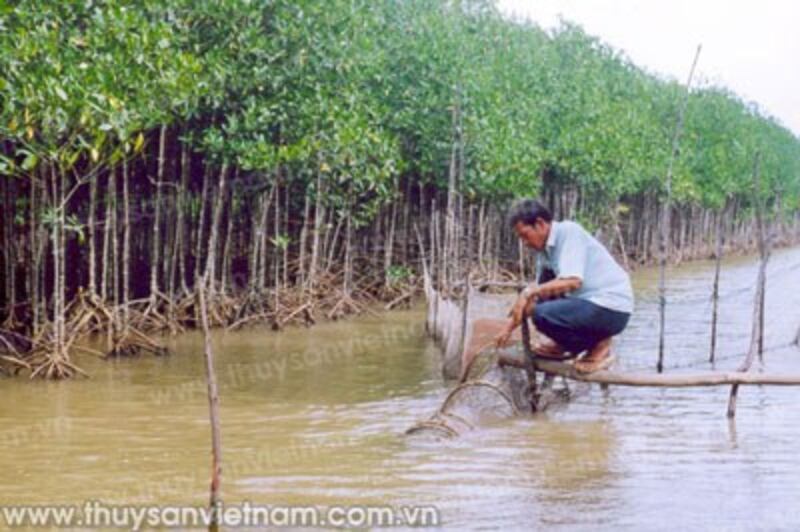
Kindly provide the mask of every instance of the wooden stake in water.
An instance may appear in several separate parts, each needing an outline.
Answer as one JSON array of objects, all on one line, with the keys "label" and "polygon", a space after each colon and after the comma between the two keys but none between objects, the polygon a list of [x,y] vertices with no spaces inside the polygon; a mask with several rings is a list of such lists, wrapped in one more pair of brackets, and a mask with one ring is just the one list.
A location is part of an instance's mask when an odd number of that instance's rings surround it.
[{"label": "wooden stake in water", "polygon": [[221,439],[219,409],[219,401],[212,348],[209,329],[206,297],[207,279],[203,278],[197,282],[204,339],[204,347],[210,420],[212,437],[212,469],[209,505],[212,519],[208,530],[218,530],[218,510],[220,499],[221,473]]},{"label": "wooden stake in water", "polygon": [[699,44],[690,71],[683,100],[679,109],[676,121],[676,125],[672,141],[672,148],[669,160],[665,186],[666,193],[663,207],[661,223],[660,240],[659,308],[660,312],[659,323],[660,329],[657,369],[659,373],[663,371],[663,358],[664,352],[666,292],[665,282],[669,245],[670,217],[672,178],[673,168],[679,152],[679,144],[692,80],[701,49]]},{"label": "wooden stake in water", "polygon": [[[763,352],[764,310],[766,270],[770,254],[770,245],[765,225],[763,200],[761,196],[759,171],[760,159],[760,153],[756,152],[753,174],[754,183],[755,211],[758,241],[758,247],[760,258],[753,312],[753,320],[750,345],[748,352],[743,363],[737,371],[746,372],[750,369],[757,353],[760,357]],[[728,407],[727,416],[732,419],[735,415],[736,403],[739,384],[734,384],[731,389]]]},{"label": "wooden stake in water", "polygon": [[719,213],[716,225],[715,275],[714,276],[712,298],[712,311],[711,334],[711,340],[709,361],[713,364],[715,360],[715,354],[717,335],[718,302],[719,298],[719,281],[721,266],[722,252],[723,254],[722,219],[725,211]]}]

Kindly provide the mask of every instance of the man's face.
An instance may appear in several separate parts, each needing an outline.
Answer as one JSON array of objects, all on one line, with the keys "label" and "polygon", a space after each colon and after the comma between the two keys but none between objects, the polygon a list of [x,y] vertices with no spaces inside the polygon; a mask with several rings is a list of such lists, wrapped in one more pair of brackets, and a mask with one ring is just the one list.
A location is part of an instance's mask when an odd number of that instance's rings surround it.
[{"label": "man's face", "polygon": [[538,251],[544,251],[548,237],[551,224],[538,217],[534,225],[530,225],[520,221],[515,224],[514,229],[518,237],[522,240],[524,244]]}]

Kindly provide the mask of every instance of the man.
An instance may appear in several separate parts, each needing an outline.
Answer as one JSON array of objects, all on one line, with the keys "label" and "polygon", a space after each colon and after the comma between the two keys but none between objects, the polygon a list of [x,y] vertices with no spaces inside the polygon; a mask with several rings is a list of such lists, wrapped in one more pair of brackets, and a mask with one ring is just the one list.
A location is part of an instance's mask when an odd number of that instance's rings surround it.
[{"label": "man", "polygon": [[[532,348],[538,355],[546,358],[563,359],[566,351],[576,356],[585,351],[586,355],[575,362],[575,369],[586,374],[608,368],[614,360],[611,354],[611,338],[624,329],[633,310],[633,294],[629,276],[613,258],[604,246],[576,222],[569,221],[553,222],[551,213],[537,201],[528,199],[519,201],[513,205],[509,214],[509,223],[523,243],[537,251],[537,277],[541,284],[531,284],[523,290],[511,310],[511,319],[496,339],[498,346],[506,345],[515,329],[519,326],[534,304],[533,319],[540,338]],[[542,276],[548,269],[552,270],[551,280],[547,280]]]}]

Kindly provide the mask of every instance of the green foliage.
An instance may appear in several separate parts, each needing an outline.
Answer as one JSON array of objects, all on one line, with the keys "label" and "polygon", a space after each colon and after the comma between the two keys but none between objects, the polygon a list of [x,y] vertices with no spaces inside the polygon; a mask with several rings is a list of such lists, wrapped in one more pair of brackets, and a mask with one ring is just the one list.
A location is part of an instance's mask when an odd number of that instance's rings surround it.
[{"label": "green foliage", "polygon": [[406,281],[413,277],[414,273],[412,269],[407,266],[401,265],[393,265],[388,268],[387,273],[387,278],[390,285],[398,284]]},{"label": "green foliage", "polygon": [[[67,170],[79,166],[113,164],[126,154],[142,151],[147,133],[164,125],[181,128],[183,138],[214,161],[224,160],[262,176],[277,176],[279,168],[292,168],[289,178],[308,188],[323,176],[326,204],[363,227],[390,200],[400,177],[445,188],[454,142],[463,143],[465,173],[458,185],[467,198],[494,201],[536,194],[545,178],[578,186],[595,198],[608,200],[662,189],[681,86],[643,72],[619,53],[570,23],[551,32],[501,17],[490,2],[475,0],[345,0],[257,1],[165,0],[161,1],[23,0],[0,9],[0,174],[32,175],[43,162]],[[677,201],[718,208],[731,196],[751,203],[750,175],[755,151],[761,150],[765,195],[787,212],[800,206],[800,140],[782,126],[722,88],[709,86],[694,90],[690,98],[680,158],[675,169],[673,192]]]}]

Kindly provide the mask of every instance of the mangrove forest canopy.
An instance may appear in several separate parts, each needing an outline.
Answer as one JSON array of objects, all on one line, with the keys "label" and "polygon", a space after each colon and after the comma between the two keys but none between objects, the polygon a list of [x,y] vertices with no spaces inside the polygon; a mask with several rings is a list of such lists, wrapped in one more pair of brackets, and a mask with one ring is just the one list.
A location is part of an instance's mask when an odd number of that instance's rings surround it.
[{"label": "mangrove forest canopy", "polygon": [[[630,264],[651,262],[657,255],[659,214],[665,202],[665,179],[684,85],[642,70],[618,51],[567,22],[550,31],[502,16],[491,2],[474,0],[253,0],[63,1],[21,0],[0,4],[0,192],[2,239],[0,298],[0,352],[5,370],[57,378],[81,372],[70,357],[88,332],[108,334],[108,355],[162,350],[146,333],[197,326],[197,286],[205,286],[211,324],[232,328],[259,321],[278,326],[361,311],[372,299],[392,303],[408,299],[425,255],[440,286],[472,276],[498,279],[527,266],[503,220],[503,208],[514,197],[541,196],[558,216],[579,219]],[[669,255],[676,259],[710,255],[717,231],[731,248],[754,247],[753,206],[764,199],[775,238],[795,242],[800,234],[800,139],[774,119],[724,88],[700,82],[689,94],[679,152],[672,169]],[[752,175],[756,153],[760,153],[760,190],[754,190]]]}]

